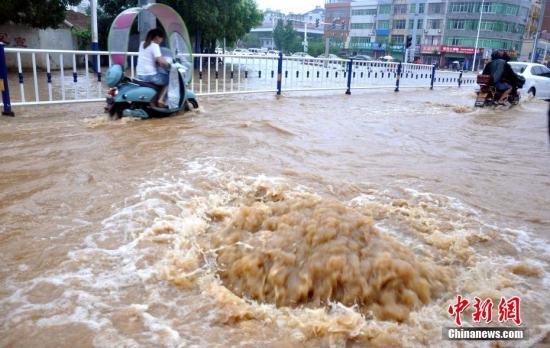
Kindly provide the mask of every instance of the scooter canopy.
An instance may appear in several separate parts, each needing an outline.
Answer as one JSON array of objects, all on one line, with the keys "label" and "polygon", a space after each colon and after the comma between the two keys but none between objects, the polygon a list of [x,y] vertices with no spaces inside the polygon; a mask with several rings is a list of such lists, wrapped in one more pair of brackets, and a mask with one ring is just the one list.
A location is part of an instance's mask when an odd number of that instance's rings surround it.
[{"label": "scooter canopy", "polygon": [[[111,53],[111,57],[113,64],[118,64],[126,68],[127,63],[126,54],[128,51],[130,32],[135,19],[141,11],[146,11],[154,15],[161,24],[165,31],[167,36],[166,44],[171,49],[173,56],[181,59],[183,64],[192,65],[192,49],[187,29],[184,22],[179,14],[169,6],[163,4],[156,3],[138,7],[130,8],[120,13],[111,24],[108,41],[108,48]],[[187,79],[191,80],[191,75],[187,74]]]}]

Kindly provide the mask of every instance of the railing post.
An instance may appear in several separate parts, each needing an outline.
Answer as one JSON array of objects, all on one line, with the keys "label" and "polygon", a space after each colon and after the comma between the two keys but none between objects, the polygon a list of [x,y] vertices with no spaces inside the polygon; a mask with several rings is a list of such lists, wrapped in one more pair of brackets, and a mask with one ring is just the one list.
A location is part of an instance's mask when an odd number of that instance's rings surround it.
[{"label": "railing post", "polygon": [[435,76],[436,68],[435,63],[432,67],[431,81],[430,90],[433,90],[435,78]]},{"label": "railing post", "polygon": [[282,76],[283,56],[283,52],[281,51],[280,50],[278,59],[277,76],[277,95],[279,96],[281,95],[282,83]]},{"label": "railing post", "polygon": [[348,69],[347,74],[348,72],[347,81],[347,89],[345,93],[346,95],[350,95],[351,93],[351,81],[352,75],[353,59],[350,59],[348,63]]},{"label": "railing post", "polygon": [[3,105],[2,115],[9,116],[15,116],[11,108],[11,104],[8,85],[7,70],[4,47],[4,43],[0,42],[0,91],[2,95],[2,99]]},{"label": "railing post", "polygon": [[400,79],[401,75],[402,68],[402,64],[403,63],[399,62],[397,70],[396,85],[395,92],[399,92]]},{"label": "railing post", "polygon": [[458,81],[458,87],[460,88],[462,84],[462,81],[463,71],[460,71],[460,73]]}]

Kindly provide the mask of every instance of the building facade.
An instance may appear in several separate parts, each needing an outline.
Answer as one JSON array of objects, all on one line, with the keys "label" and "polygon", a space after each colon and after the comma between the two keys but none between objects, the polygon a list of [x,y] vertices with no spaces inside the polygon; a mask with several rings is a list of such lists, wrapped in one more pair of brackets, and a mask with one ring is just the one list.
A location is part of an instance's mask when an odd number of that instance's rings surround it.
[{"label": "building facade", "polygon": [[[481,1],[450,0],[448,4],[446,30],[444,44],[449,46],[468,47],[480,47],[487,51],[498,50],[504,50],[512,52],[517,52],[521,49],[526,23],[531,5],[530,0],[503,0],[496,2],[485,2],[483,6]],[[472,54],[465,52],[447,55],[447,61],[451,59],[463,59],[467,62]],[[478,26],[480,27],[479,34],[479,39],[477,38]],[[483,58],[480,54],[479,60]]]},{"label": "building facade", "polygon": [[349,44],[348,40],[349,36],[349,26],[351,14],[351,0],[327,0],[325,3],[325,20],[326,24],[324,30],[324,36],[330,39],[331,46],[338,47],[343,50],[347,48]]},{"label": "building facade", "polygon": [[350,27],[349,32],[349,50],[355,53],[371,53],[372,49],[372,43],[376,43],[376,35],[375,31],[377,14],[378,0],[363,0],[361,1],[355,1],[351,3]]},{"label": "building facade", "polygon": [[286,14],[280,11],[275,11],[267,8],[264,12],[264,16],[262,25],[252,29],[250,35],[253,39],[254,44],[241,44],[241,46],[249,47],[257,47],[267,49],[276,49],[273,37],[273,31],[279,20],[288,21],[292,21],[295,31],[302,35],[304,34],[305,28],[307,25],[307,33],[308,37],[322,37],[324,31],[323,24],[325,20],[325,10],[321,7],[317,6],[315,9],[302,14],[298,14],[292,13]]}]

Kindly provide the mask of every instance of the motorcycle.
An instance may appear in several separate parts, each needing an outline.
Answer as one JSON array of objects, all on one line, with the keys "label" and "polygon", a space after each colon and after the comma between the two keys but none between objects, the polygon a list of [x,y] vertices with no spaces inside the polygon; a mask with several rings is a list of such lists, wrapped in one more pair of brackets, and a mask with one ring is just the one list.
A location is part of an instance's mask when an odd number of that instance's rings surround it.
[{"label": "motorcycle", "polygon": [[[475,103],[475,107],[479,107],[496,106],[500,105],[498,102],[502,96],[503,91],[499,91],[491,82],[491,75],[477,75],[477,83],[480,87],[478,92]],[[519,104],[521,97],[518,88],[521,88],[523,85],[520,78],[520,86],[513,86],[512,90],[509,95],[507,99],[510,105],[514,106]]]},{"label": "motorcycle", "polygon": [[187,67],[176,61],[171,64],[167,100],[168,98],[167,108],[157,107],[156,104],[158,94],[163,87],[154,84],[134,79],[125,76],[121,65],[116,64],[111,66],[107,72],[106,76],[107,84],[110,88],[107,94],[105,111],[112,117],[116,114],[117,118],[124,117],[129,117],[146,118],[167,116],[182,110],[186,111],[190,111],[190,104],[195,110],[199,106],[194,93],[188,89],[184,79],[187,71]]},{"label": "motorcycle", "polygon": [[[112,65],[106,73],[106,81],[109,88],[107,95],[105,111],[114,116],[121,117],[125,116],[143,118],[167,116],[182,110],[188,111],[191,106],[198,109],[198,103],[195,95],[188,87],[193,71],[193,65],[192,50],[187,29],[180,15],[172,8],[163,4],[154,3],[143,6],[126,9],[117,16],[111,25],[109,33],[109,50],[111,54]],[[151,83],[130,78],[124,75],[125,68],[130,61],[127,56],[130,33],[133,24],[138,15],[144,11],[152,14],[165,30],[168,48],[161,48],[162,54],[171,64],[168,74],[169,80],[167,92],[167,108],[156,106],[158,95],[162,87]]]}]

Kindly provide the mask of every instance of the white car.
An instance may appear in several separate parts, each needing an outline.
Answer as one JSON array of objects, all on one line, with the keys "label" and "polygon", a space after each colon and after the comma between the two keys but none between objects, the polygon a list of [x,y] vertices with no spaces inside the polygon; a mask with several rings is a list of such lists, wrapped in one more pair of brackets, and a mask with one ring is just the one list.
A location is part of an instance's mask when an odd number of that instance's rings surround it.
[{"label": "white car", "polygon": [[268,56],[279,56],[279,51],[275,50],[268,50],[266,54]]},{"label": "white car", "polygon": [[249,48],[248,51],[253,55],[265,55],[267,51],[266,49],[254,48]]},{"label": "white car", "polygon": [[291,57],[296,57],[311,58],[315,58],[310,55],[304,52],[296,52],[292,54]]},{"label": "white car", "polygon": [[534,63],[514,62],[510,62],[512,69],[518,74],[524,77],[526,81],[522,89],[523,94],[531,94],[538,99],[549,100],[550,98],[550,69],[543,65]]},{"label": "white car", "polygon": [[240,48],[237,48],[233,50],[232,54],[235,55],[243,56],[244,55],[252,55],[252,54],[249,50]]}]

